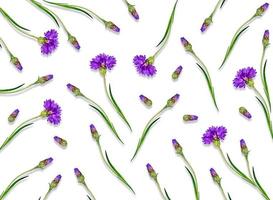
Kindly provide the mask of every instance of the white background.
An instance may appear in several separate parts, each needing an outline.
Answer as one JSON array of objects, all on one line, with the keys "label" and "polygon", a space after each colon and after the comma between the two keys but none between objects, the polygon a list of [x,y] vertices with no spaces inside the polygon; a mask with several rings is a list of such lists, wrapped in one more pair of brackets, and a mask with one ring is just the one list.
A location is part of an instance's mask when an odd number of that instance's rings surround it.
[{"label": "white background", "polygon": [[[58,127],[50,126],[45,120],[41,120],[23,132],[6,148],[0,154],[0,190],[3,190],[16,175],[34,166],[42,159],[51,156],[55,159],[53,164],[42,172],[36,172],[12,191],[5,199],[10,200],[23,199],[36,200],[47,191],[49,182],[59,173],[64,176],[57,190],[50,195],[49,199],[86,199],[86,192],[77,182],[73,172],[73,167],[78,167],[84,174],[88,184],[98,200],[113,199],[127,200],[132,199],[142,200],[147,199],[157,200],[161,198],[154,183],[149,177],[145,167],[146,163],[150,162],[159,174],[159,181],[168,191],[172,199],[194,199],[194,195],[191,180],[184,167],[183,161],[177,157],[171,144],[171,139],[176,138],[183,146],[184,152],[196,171],[199,180],[201,199],[222,199],[221,193],[210,177],[209,170],[213,166],[222,178],[223,187],[235,199],[259,200],[263,198],[255,189],[234,175],[227,167],[214,147],[203,145],[201,139],[203,133],[210,125],[225,125],[229,131],[222,147],[242,169],[247,170],[239,146],[239,139],[244,138],[251,150],[250,159],[255,168],[260,181],[269,195],[273,198],[272,151],[272,139],[269,133],[262,108],[255,99],[253,91],[246,89],[241,91],[233,88],[232,81],[237,70],[243,67],[254,66],[258,71],[262,48],[261,40],[265,29],[272,27],[273,13],[271,7],[266,14],[252,23],[250,28],[240,39],[222,71],[218,69],[230,40],[238,27],[255,13],[256,9],[265,2],[261,0],[227,1],[222,10],[216,13],[213,24],[205,34],[201,34],[199,30],[204,18],[208,16],[217,2],[215,1],[187,0],[179,1],[171,35],[167,45],[155,62],[159,73],[153,78],[145,78],[138,75],[132,63],[133,57],[138,54],[152,55],[156,50],[155,46],[163,36],[174,1],[134,1],[140,16],[139,22],[135,22],[129,15],[126,7],[121,0],[77,1],[73,3],[89,7],[103,17],[116,23],[121,29],[121,34],[114,34],[106,30],[103,25],[80,14],[50,7],[57,12],[72,34],[76,36],[82,47],[80,52],[76,52],[67,41],[65,33],[59,29],[60,45],[56,52],[50,57],[41,56],[38,43],[20,35],[0,16],[0,35],[6,42],[12,51],[20,60],[24,68],[23,73],[18,73],[10,63],[8,56],[4,50],[0,50],[0,88],[8,88],[23,83],[32,83],[39,75],[54,74],[54,80],[43,87],[39,86],[23,94],[6,96],[0,96],[0,142],[5,139],[19,123],[40,113],[44,99],[52,98],[62,106],[62,124]],[[1,6],[22,25],[32,30],[38,37],[51,28],[56,28],[54,22],[46,15],[25,1],[0,1]],[[91,58],[102,52],[115,56],[118,62],[115,68],[107,76],[116,98],[132,125],[134,133],[130,132],[111,106],[104,93],[102,79],[98,72],[90,71],[89,62]],[[83,101],[74,97],[65,87],[69,82],[79,87],[82,92],[103,106],[112,119],[126,145],[121,145],[115,138],[100,116]],[[102,147],[107,150],[112,161],[136,191],[135,196],[115,178],[106,168],[101,159],[96,145],[90,134],[89,127],[91,123],[95,124],[101,136]],[[165,112],[160,120],[151,130],[143,146],[134,162],[130,162],[138,140],[146,123],[165,103],[174,93],[181,93],[181,98],[174,108]],[[180,42],[182,36],[186,37],[192,44],[195,51],[206,64],[210,70],[220,111],[216,111],[211,100],[204,77],[197,67],[193,58],[185,52]],[[273,79],[272,56],[273,50],[271,46],[266,53],[268,59],[268,80],[272,92]],[[68,140],[68,148],[64,151],[53,142],[53,135],[58,135]],[[150,97],[154,103],[151,109],[146,109],[137,97],[141,94]],[[246,106],[253,116],[249,122],[238,113],[239,106]],[[181,118],[185,114],[196,114],[201,118],[195,123],[184,123]],[[14,125],[8,124],[7,117],[17,107],[21,111]],[[178,81],[172,81],[171,75],[178,65],[183,65],[183,72]],[[254,80],[258,88],[262,89],[259,76]]]}]

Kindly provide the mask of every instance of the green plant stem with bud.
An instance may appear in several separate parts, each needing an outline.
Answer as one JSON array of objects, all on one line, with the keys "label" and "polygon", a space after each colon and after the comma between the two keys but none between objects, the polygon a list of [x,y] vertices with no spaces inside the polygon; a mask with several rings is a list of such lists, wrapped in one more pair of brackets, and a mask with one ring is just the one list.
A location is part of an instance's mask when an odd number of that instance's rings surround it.
[{"label": "green plant stem with bud", "polygon": [[156,177],[155,182],[157,187],[159,191],[161,196],[164,200],[168,200],[165,196],[162,189],[161,188],[159,181],[158,181]]},{"label": "green plant stem with bud", "polygon": [[[0,36],[0,46],[1,48],[3,46],[8,53],[11,58],[14,57],[12,53],[11,52],[2,38]],[[2,46],[1,45],[2,43]]]},{"label": "green plant stem with bud", "polygon": [[220,189],[222,195],[225,200],[229,200],[227,198],[224,190],[221,183],[218,184],[218,185]]}]

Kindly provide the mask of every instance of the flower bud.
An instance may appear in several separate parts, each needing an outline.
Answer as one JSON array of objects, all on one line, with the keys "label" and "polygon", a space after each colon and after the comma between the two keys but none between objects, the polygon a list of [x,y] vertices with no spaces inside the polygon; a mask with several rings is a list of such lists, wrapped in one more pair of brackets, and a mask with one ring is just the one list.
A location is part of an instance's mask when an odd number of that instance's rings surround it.
[{"label": "flower bud", "polygon": [[214,181],[218,184],[222,183],[221,182],[221,179],[217,173],[212,167],[210,170],[210,173]]},{"label": "flower bud", "polygon": [[74,174],[75,174],[79,183],[84,184],[85,184],[85,178],[81,172],[78,168],[75,168],[74,170]]},{"label": "flower bud", "polygon": [[66,140],[61,138],[57,136],[54,136],[54,141],[63,147],[67,147],[67,141]]},{"label": "flower bud", "polygon": [[18,58],[13,56],[11,56],[11,58],[10,62],[20,71],[22,71],[23,68]]},{"label": "flower bud", "polygon": [[96,127],[92,124],[90,126],[90,130],[93,138],[97,141],[99,140],[100,136],[97,131]]},{"label": "flower bud", "polygon": [[43,169],[53,162],[53,158],[49,157],[51,158],[48,158],[42,161],[40,161],[37,167],[41,169]]},{"label": "flower bud", "polygon": [[140,99],[146,106],[151,107],[152,105],[152,100],[151,100],[145,96],[144,95],[140,95],[139,97]]},{"label": "flower bud", "polygon": [[180,66],[173,72],[172,77],[173,80],[177,80],[179,77],[182,71],[183,67],[181,66]]},{"label": "flower bud", "polygon": [[183,149],[179,143],[178,143],[176,139],[173,139],[172,142],[173,146],[175,149],[177,154],[182,154],[183,153]]},{"label": "flower bud", "polygon": [[195,115],[191,115],[187,114],[183,116],[183,120],[186,122],[190,121],[194,121],[198,120],[198,116]]},{"label": "flower bud", "polygon": [[54,178],[54,179],[49,185],[50,190],[52,190],[56,188],[61,180],[62,176],[60,175],[59,175]]},{"label": "flower bud", "polygon": [[106,28],[113,31],[118,33],[119,31],[120,33],[120,28],[113,23],[114,22],[109,21],[107,22],[105,22],[105,24]]},{"label": "flower bud", "polygon": [[200,32],[205,32],[210,25],[211,25],[212,21],[212,17],[211,16],[207,18],[206,18],[203,23],[200,30],[202,31]]},{"label": "flower bud", "polygon": [[79,50],[80,48],[80,46],[76,38],[77,37],[75,37],[71,35],[69,35],[68,40],[73,46],[75,49]]},{"label": "flower bud", "polygon": [[168,100],[167,102],[167,106],[169,107],[173,107],[174,105],[178,100],[180,96],[181,95],[177,94],[175,95]]},{"label": "flower bud", "polygon": [[243,155],[247,157],[249,152],[248,148],[244,139],[241,139],[240,142],[241,151]]},{"label": "flower bud", "polygon": [[182,45],[184,46],[185,50],[189,52],[193,52],[192,47],[192,45],[185,39],[187,38],[182,37],[181,40]]},{"label": "flower bud", "polygon": [[139,16],[137,10],[136,12],[135,6],[131,5],[128,5],[128,10],[134,18],[134,19],[139,20]]},{"label": "flower bud", "polygon": [[10,123],[14,122],[18,115],[20,111],[18,110],[20,109],[17,109],[15,110],[9,115],[8,120]]},{"label": "flower bud", "polygon": [[40,77],[37,78],[39,79],[35,82],[38,84],[43,84],[51,80],[52,78],[53,80],[53,75],[51,74],[48,75]]},{"label": "flower bud", "polygon": [[239,112],[247,118],[250,119],[252,118],[252,116],[245,107],[240,107],[239,110]]},{"label": "flower bud", "polygon": [[264,47],[265,49],[269,44],[269,37],[270,33],[269,35],[269,30],[265,30],[263,37],[263,38],[262,42]]},{"label": "flower bud", "polygon": [[155,181],[157,178],[157,174],[154,170],[152,166],[148,163],[146,166],[148,172],[151,178],[153,178]]},{"label": "flower bud", "polygon": [[81,96],[82,94],[80,90],[80,89],[73,85],[69,83],[68,82],[67,87],[75,96]]},{"label": "flower bud", "polygon": [[269,5],[269,3],[266,3],[261,6],[256,10],[256,14],[254,15],[258,16],[262,16],[267,9],[268,9]]}]

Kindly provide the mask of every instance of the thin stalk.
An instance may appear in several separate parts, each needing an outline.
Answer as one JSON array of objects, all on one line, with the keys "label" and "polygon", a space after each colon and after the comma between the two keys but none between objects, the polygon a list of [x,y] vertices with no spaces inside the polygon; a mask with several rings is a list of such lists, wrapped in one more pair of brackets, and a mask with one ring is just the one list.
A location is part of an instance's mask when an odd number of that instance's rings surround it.
[{"label": "thin stalk", "polygon": [[157,179],[155,180],[156,184],[156,185],[160,193],[160,194],[164,200],[167,200],[163,192],[159,183]]},{"label": "thin stalk", "polygon": [[36,85],[36,82],[33,83],[25,87],[16,89],[17,90],[5,91],[0,92],[0,95],[5,94],[14,94],[19,93],[25,91],[29,89],[35,85]]},{"label": "thin stalk", "polygon": [[[100,155],[104,163],[108,168],[111,169],[104,156],[103,153],[101,146],[99,141],[96,141],[96,142],[98,146]],[[110,170],[111,171],[112,174],[113,172],[114,171]]]},{"label": "thin stalk", "polygon": [[252,181],[254,182],[253,176],[252,175],[250,163],[248,157],[249,156],[245,156],[247,167],[249,175]]},{"label": "thin stalk", "polygon": [[127,0],[123,0],[128,7],[130,5],[128,1]]},{"label": "thin stalk", "polygon": [[45,195],[43,199],[44,200],[46,200],[48,197],[51,191],[50,188]]},{"label": "thin stalk", "polygon": [[10,57],[13,57],[13,55],[5,43],[1,37],[0,39],[0,44],[1,42],[3,46],[8,53]]},{"label": "thin stalk", "polygon": [[219,187],[223,197],[224,197],[225,200],[228,200],[225,193],[223,188],[221,184],[219,184]]},{"label": "thin stalk", "polygon": [[91,196],[93,199],[93,200],[97,200],[96,199],[92,192],[86,184],[87,183],[83,183],[84,186],[87,191]]},{"label": "thin stalk", "polygon": [[219,0],[214,8],[214,9],[211,14],[210,17],[212,18],[217,10],[218,8],[219,6],[220,8],[221,3],[222,5],[223,0]]}]

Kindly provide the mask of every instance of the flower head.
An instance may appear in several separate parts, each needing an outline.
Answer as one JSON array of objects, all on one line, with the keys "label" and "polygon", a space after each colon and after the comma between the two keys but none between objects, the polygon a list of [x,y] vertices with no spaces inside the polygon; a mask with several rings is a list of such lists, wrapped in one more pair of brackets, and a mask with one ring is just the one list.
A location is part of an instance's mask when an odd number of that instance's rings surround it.
[{"label": "flower head", "polygon": [[257,73],[256,70],[252,67],[246,67],[248,68],[243,68],[238,71],[236,75],[236,76],[233,81],[233,85],[237,88],[245,88],[246,84],[247,85],[250,87],[254,87],[254,84],[253,77],[254,79]]},{"label": "flower head", "polygon": [[219,146],[220,146],[220,140],[224,140],[226,136],[227,130],[224,126],[210,126],[203,135],[202,139],[204,144],[209,144],[214,143],[214,145]]},{"label": "flower head", "polygon": [[176,139],[173,139],[172,142],[173,146],[175,149],[177,154],[182,154],[183,152],[182,153],[183,149],[179,143],[178,143]]},{"label": "flower head", "polygon": [[240,142],[241,152],[242,152],[244,156],[248,156],[249,151],[248,148],[244,139],[241,139]]},{"label": "flower head", "polygon": [[38,39],[38,43],[41,44],[41,53],[45,55],[48,55],[55,51],[58,46],[58,32],[56,30],[52,29],[44,33],[44,37],[39,37]]},{"label": "flower head", "polygon": [[53,162],[53,158],[51,157],[49,158],[48,158],[44,160],[40,161],[37,167],[41,169],[43,169],[47,166]]},{"label": "flower head", "polygon": [[44,101],[44,111],[42,111],[41,116],[43,117],[47,117],[47,121],[51,123],[51,124],[58,125],[60,123],[61,119],[61,110],[60,106],[56,103],[55,102],[54,100],[49,99]]},{"label": "flower head", "polygon": [[202,31],[200,32],[205,32],[210,25],[211,25],[212,21],[212,17],[209,17],[205,19],[202,25],[200,30]]},{"label": "flower head", "polygon": [[58,185],[61,180],[62,176],[61,175],[57,175],[51,183],[49,184],[50,190],[55,189]]},{"label": "flower head", "polygon": [[143,95],[140,95],[139,97],[142,102],[147,106],[149,107],[152,106],[152,100],[151,100],[147,97]]},{"label": "flower head", "polygon": [[194,115],[191,115],[187,114],[183,116],[183,120],[187,122],[188,121],[194,121],[198,120],[198,116]]},{"label": "flower head", "polygon": [[42,77],[38,77],[38,80],[36,81],[37,85],[39,82],[39,84],[43,84],[53,79],[53,75],[51,74],[43,76]]},{"label": "flower head", "polygon": [[245,107],[240,107],[239,110],[240,113],[247,118],[250,119],[252,118],[252,116]]},{"label": "flower head", "polygon": [[136,7],[132,5],[128,5],[128,10],[134,18],[134,19],[139,20],[139,15],[135,8]]},{"label": "flower head", "polygon": [[186,38],[182,37],[181,38],[181,42],[184,47],[186,51],[191,52],[193,52],[192,47],[192,46],[188,41]]},{"label": "flower head", "polygon": [[73,85],[69,83],[68,82],[67,87],[69,90],[70,91],[76,96],[79,96],[83,94],[81,92],[80,89]]},{"label": "flower head", "polygon": [[64,139],[57,136],[54,136],[54,141],[63,147],[67,147],[67,141]]},{"label": "flower head", "polygon": [[85,182],[85,178],[81,172],[78,168],[75,168],[74,171],[74,173],[77,178],[78,182],[84,184]]},{"label": "flower head", "polygon": [[11,58],[10,62],[20,71],[24,70],[23,69],[23,68],[18,58],[13,56],[11,56]]},{"label": "flower head", "polygon": [[263,43],[264,48],[266,48],[269,44],[269,37],[270,35],[269,30],[265,30],[263,37],[262,43]]},{"label": "flower head", "polygon": [[222,183],[221,182],[221,179],[217,173],[212,167],[210,170],[210,173],[214,181],[218,184]]},{"label": "flower head", "polygon": [[68,37],[68,41],[72,44],[75,49],[79,50],[80,48],[80,46],[76,38],[77,37],[75,37],[71,35]]},{"label": "flower head", "polygon": [[9,115],[8,120],[10,123],[13,122],[14,122],[18,115],[20,111],[18,110],[20,109],[17,109],[15,110]]},{"label": "flower head", "polygon": [[90,126],[90,130],[93,138],[97,141],[98,141],[100,136],[97,131],[96,127],[92,124]]},{"label": "flower head", "polygon": [[175,103],[179,100],[180,95],[179,94],[175,94],[174,96],[170,98],[167,102],[167,106],[169,107],[173,107]]},{"label": "flower head", "polygon": [[269,5],[269,3],[264,3],[263,5],[259,7],[256,11],[256,14],[254,15],[258,16],[262,16],[267,9],[268,9]]},{"label": "flower head", "polygon": [[154,57],[150,57],[146,59],[146,56],[144,55],[136,55],[133,60],[133,62],[136,68],[138,73],[144,76],[146,76],[151,77],[155,75],[157,71],[155,66],[153,65],[154,61]]},{"label": "flower head", "polygon": [[156,180],[157,178],[157,174],[151,165],[151,164],[148,163],[146,166],[148,172],[151,177]]},{"label": "flower head", "polygon": [[103,75],[105,75],[106,72],[108,68],[108,70],[112,70],[112,69],[116,64],[116,58],[113,56],[107,55],[103,53],[98,55],[90,61],[90,63],[91,69],[96,70],[100,70],[100,73]]},{"label": "flower head", "polygon": [[173,72],[172,77],[173,81],[174,80],[178,79],[182,71],[183,67],[181,66],[180,66]]},{"label": "flower head", "polygon": [[114,32],[118,32],[116,33],[120,32],[120,28],[112,22],[111,21],[107,21],[106,23],[105,21],[105,27],[108,29],[113,31]]}]

